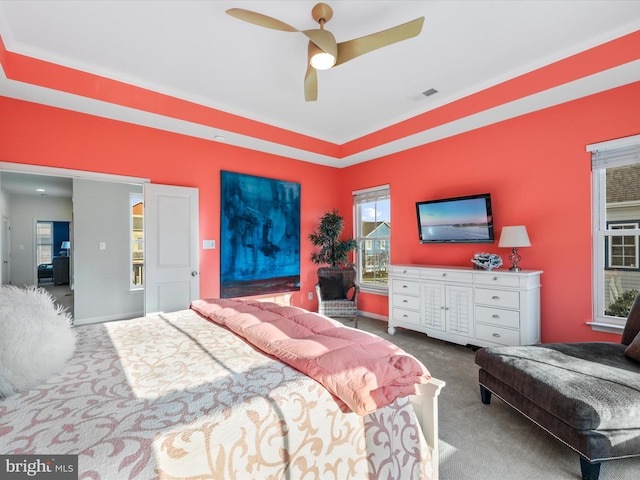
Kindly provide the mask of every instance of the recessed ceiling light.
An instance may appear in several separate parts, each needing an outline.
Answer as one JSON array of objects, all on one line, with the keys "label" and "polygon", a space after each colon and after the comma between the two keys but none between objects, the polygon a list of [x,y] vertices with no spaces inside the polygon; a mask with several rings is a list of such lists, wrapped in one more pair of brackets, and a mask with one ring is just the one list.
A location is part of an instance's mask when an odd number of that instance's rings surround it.
[{"label": "recessed ceiling light", "polygon": [[225,141],[225,137],[221,135],[216,135],[214,138],[215,140],[219,142],[223,142]]}]

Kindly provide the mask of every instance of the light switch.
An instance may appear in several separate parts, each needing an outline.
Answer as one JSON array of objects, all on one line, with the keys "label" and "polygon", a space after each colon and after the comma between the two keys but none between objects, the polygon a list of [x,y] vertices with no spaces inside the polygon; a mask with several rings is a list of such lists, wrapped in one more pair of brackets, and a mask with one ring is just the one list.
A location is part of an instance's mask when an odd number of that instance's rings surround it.
[{"label": "light switch", "polygon": [[106,250],[106,242],[100,242],[99,245],[99,249],[102,250]]},{"label": "light switch", "polygon": [[215,240],[203,240],[203,249],[215,249]]}]

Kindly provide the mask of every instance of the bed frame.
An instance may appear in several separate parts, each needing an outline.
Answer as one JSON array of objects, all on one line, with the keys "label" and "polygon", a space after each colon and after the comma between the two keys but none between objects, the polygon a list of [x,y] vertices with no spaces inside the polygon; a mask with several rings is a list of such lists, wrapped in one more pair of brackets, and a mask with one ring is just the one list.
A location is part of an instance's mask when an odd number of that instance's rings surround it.
[{"label": "bed frame", "polygon": [[438,480],[439,476],[439,457],[438,400],[442,388],[447,384],[443,381],[432,377],[428,383],[419,385],[421,394],[412,396],[411,399],[416,415],[431,454],[433,469],[433,480]]}]

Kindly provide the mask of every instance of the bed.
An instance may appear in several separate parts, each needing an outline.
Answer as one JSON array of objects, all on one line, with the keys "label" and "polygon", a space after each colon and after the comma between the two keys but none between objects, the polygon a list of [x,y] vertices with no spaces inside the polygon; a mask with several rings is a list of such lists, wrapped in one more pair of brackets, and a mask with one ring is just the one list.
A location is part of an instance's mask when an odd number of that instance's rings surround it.
[{"label": "bed", "polygon": [[229,479],[310,478],[438,479],[437,398],[444,383],[433,378],[417,387],[422,395],[402,397],[366,415],[358,415],[315,380],[264,352],[228,329],[191,309],[143,318],[77,327],[76,352],[61,372],[37,387],[0,400],[0,454],[78,454],[78,479]]}]

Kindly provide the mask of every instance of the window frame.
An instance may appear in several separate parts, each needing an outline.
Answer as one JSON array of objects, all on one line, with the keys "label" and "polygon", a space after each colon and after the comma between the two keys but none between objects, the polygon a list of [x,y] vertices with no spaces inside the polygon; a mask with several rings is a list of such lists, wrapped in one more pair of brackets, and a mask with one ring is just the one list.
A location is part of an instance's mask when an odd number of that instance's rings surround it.
[{"label": "window frame", "polygon": [[[627,233],[629,231],[640,231],[640,221],[634,220],[627,220],[625,221],[607,221],[607,228],[608,230],[625,232],[623,234],[607,236],[605,239],[605,270],[615,270],[636,271],[640,270],[640,236]],[[613,245],[612,239],[619,237],[632,237],[634,240],[633,248],[634,252],[633,257],[634,259],[633,266],[617,265],[612,264],[614,256],[612,250],[617,245]],[[624,227],[626,226],[630,226],[632,227],[627,229],[623,228],[616,229],[611,227]],[[624,244],[620,247],[624,250],[626,246]],[[627,258],[626,257],[623,251],[623,258]]]},{"label": "window frame", "polygon": [[[634,271],[638,269],[608,268],[610,238],[620,236],[619,231],[607,228],[615,221],[607,222],[606,179],[607,168],[612,168],[630,165],[640,164],[640,135],[588,145],[586,150],[591,153],[592,165],[592,214],[593,246],[592,250],[593,280],[592,321],[587,323],[596,331],[620,334],[625,327],[626,319],[605,314],[606,306],[604,302],[606,285],[604,272],[608,270],[617,270]],[[624,236],[640,236],[640,228],[626,230]],[[634,220],[630,220],[622,223],[634,223]]]},{"label": "window frame", "polygon": [[[35,245],[36,267],[40,264],[45,262],[42,255],[41,255],[43,247],[47,247],[49,251],[49,255],[50,261],[45,263],[52,263],[53,257],[55,256],[54,251],[53,239],[54,233],[54,221],[48,221],[36,220],[36,240]],[[40,225],[44,225],[48,226],[49,230],[49,241],[48,243],[40,241],[42,237],[39,232]]]},{"label": "window frame", "polygon": [[[131,235],[129,246],[129,256],[130,270],[131,274],[129,279],[130,281],[129,289],[132,291],[144,290],[144,220],[144,194],[141,192],[129,192],[129,203],[130,207],[129,216],[129,231]],[[142,248],[143,260],[141,270],[141,283],[137,285],[134,281],[134,268],[136,264],[135,254],[139,251],[134,248],[134,244],[141,244]],[[140,229],[136,228],[135,220],[137,216],[134,213],[134,208],[138,203],[142,204],[142,213],[141,217],[142,229],[142,240],[136,238],[136,232],[140,231]]]},{"label": "window frame", "polygon": [[[389,185],[381,185],[379,186],[356,191],[353,192],[353,199],[354,237],[358,243],[359,248],[355,255],[355,263],[357,274],[357,283],[362,291],[369,293],[384,295],[388,295],[388,283],[376,282],[377,283],[362,281],[362,251],[363,245],[370,243],[373,245],[381,243],[386,246],[386,251],[388,255],[387,268],[391,263],[391,250],[390,250],[392,231],[391,226],[391,194]],[[388,222],[390,230],[388,236],[376,237],[364,237],[362,234],[362,218],[360,206],[366,203],[376,202],[379,201],[389,201],[389,218]]]}]

